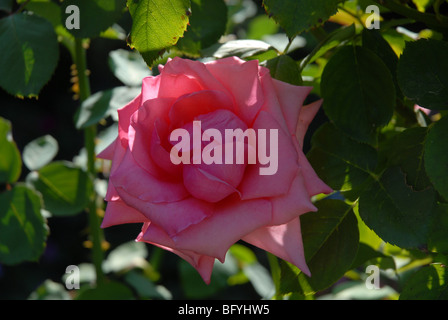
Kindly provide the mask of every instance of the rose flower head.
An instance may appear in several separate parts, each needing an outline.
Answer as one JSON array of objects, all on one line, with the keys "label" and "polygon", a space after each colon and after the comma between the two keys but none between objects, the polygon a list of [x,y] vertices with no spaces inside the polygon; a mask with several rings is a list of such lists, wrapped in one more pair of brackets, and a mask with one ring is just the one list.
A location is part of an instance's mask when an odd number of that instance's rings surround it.
[{"label": "rose flower head", "polygon": [[142,230],[137,239],[173,252],[190,263],[199,273],[205,282],[209,283],[215,259],[223,262],[230,246],[241,240],[265,250],[297,266],[306,274],[310,275],[304,256],[299,215],[317,210],[310,199],[314,195],[332,191],[315,173],[302,151],[303,140],[309,124],[321,106],[321,100],[303,107],[304,101],[312,88],[291,85],[271,78],[269,70],[258,65],[258,61],[244,61],[234,56],[205,63],[175,57],[159,68],[161,74],[144,78],[141,93],[131,102],[119,110],[118,138],[98,156],[112,161],[109,183],[106,197],[107,205],[102,227],[128,223],[143,223]]}]

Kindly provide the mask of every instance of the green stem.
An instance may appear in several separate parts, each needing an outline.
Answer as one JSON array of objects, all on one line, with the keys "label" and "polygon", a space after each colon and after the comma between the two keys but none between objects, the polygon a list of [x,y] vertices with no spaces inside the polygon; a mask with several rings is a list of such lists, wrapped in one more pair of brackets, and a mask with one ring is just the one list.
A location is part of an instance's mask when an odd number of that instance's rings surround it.
[{"label": "green stem", "polygon": [[[104,253],[102,249],[103,235],[102,229],[100,227],[100,219],[97,213],[97,194],[94,192],[90,200],[88,208],[89,218],[89,226],[92,245],[93,262],[95,267],[96,272],[97,284],[101,284],[104,280],[104,274],[102,270],[102,266]],[[86,51],[82,43],[82,39],[77,38],[75,41],[75,62],[78,74],[79,94],[81,103],[89,97],[91,93],[89,79],[87,75],[86,58]],[[87,154],[87,170],[92,179],[96,176],[95,163],[95,141],[97,129],[95,124],[84,129],[84,141]]]}]

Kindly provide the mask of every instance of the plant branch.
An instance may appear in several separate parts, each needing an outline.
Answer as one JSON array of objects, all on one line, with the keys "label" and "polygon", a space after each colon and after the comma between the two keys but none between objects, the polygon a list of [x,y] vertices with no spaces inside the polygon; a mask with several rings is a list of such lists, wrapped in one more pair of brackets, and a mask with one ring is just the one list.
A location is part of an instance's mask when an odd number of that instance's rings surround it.
[{"label": "plant branch", "polygon": [[[93,262],[96,270],[97,284],[104,282],[104,275],[102,270],[103,254],[102,246],[103,238],[102,230],[100,227],[100,219],[97,213],[97,194],[94,192],[90,200],[88,208],[89,218],[89,225],[92,244]],[[89,79],[87,75],[86,58],[86,52],[81,39],[75,38],[75,62],[78,74],[79,95],[81,103],[89,97],[91,93]],[[85,146],[87,153],[87,171],[92,179],[96,176],[95,163],[95,141],[97,129],[95,124],[84,129],[84,136]]]}]

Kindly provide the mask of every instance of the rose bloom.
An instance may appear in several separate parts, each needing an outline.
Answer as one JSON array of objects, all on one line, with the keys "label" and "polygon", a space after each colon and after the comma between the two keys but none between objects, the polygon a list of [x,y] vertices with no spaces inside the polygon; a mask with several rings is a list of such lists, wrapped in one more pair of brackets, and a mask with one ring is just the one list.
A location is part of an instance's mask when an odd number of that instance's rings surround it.
[{"label": "rose bloom", "polygon": [[[137,239],[173,252],[190,263],[199,273],[205,282],[209,283],[215,259],[224,262],[226,253],[232,244],[242,240],[267,251],[297,266],[306,274],[310,275],[304,256],[299,215],[317,210],[310,199],[314,195],[332,191],[315,173],[302,151],[302,143],[309,124],[319,110],[322,100],[303,107],[304,101],[312,88],[291,85],[271,78],[269,70],[260,66],[256,60],[245,62],[236,56],[205,63],[175,57],[159,68],[161,74],[143,79],[141,94],[119,111],[118,138],[97,157],[112,160],[109,183],[106,198],[108,202],[102,227],[131,223],[143,223],[142,230]],[[170,151],[177,142],[170,141],[170,133],[179,127],[191,132],[193,120],[200,120],[203,131],[209,128],[218,129],[224,137],[224,129],[255,129],[278,130],[278,170],[273,175],[259,175],[260,163],[226,164],[174,164],[170,159]]]}]

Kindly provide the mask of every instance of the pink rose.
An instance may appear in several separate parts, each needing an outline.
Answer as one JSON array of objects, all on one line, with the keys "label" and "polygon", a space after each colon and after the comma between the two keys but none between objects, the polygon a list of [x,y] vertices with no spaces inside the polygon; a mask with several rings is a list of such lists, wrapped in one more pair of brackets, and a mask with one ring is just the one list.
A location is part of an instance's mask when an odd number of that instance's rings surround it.
[{"label": "pink rose", "polygon": [[[197,269],[205,282],[209,283],[215,258],[223,262],[230,246],[240,240],[253,244],[295,265],[305,273],[310,274],[304,258],[299,216],[304,213],[317,210],[310,200],[313,195],[332,192],[330,188],[319,179],[302,152],[303,139],[309,124],[320,107],[321,100],[304,107],[303,103],[312,88],[295,86],[271,78],[269,70],[259,66],[256,60],[247,62],[233,57],[206,63],[176,58],[159,67],[160,75],[143,79],[141,94],[119,111],[119,137],[98,156],[112,161],[109,185],[106,199],[108,203],[102,227],[128,223],[144,223],[137,240],[147,242],[177,254]],[[267,166],[261,163],[205,164],[174,164],[169,155],[177,141],[173,142],[170,135],[175,129],[182,128],[191,133],[195,119],[201,121],[202,131],[211,128],[224,134],[225,129],[274,129],[278,134],[278,165],[274,175],[261,175],[259,168]],[[275,150],[268,140],[268,149]],[[200,148],[206,147],[207,143],[203,142]]]}]

